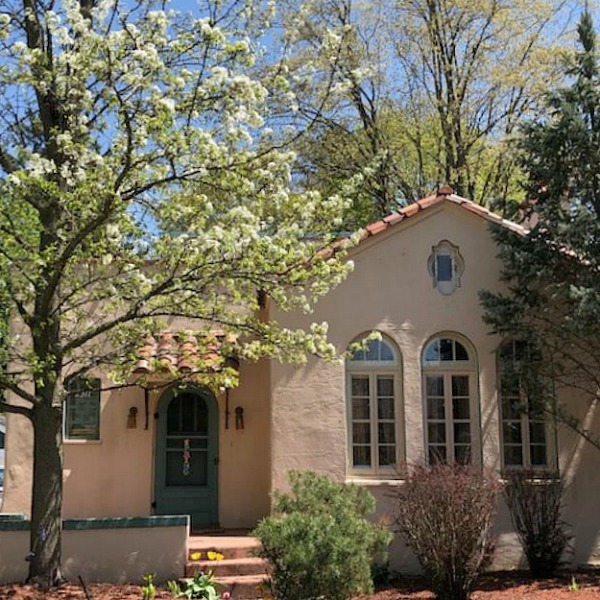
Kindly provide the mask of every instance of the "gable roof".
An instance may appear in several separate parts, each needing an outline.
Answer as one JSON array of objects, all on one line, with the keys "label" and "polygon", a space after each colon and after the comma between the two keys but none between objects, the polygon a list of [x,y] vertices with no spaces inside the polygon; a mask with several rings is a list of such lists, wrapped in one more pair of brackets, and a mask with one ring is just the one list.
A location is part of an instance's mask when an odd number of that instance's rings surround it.
[{"label": "gable roof", "polygon": [[387,230],[395,225],[443,203],[451,203],[473,214],[490,222],[504,227],[521,235],[526,235],[529,230],[523,226],[503,218],[481,205],[453,193],[451,186],[446,185],[439,188],[436,194],[423,198],[368,225],[361,236],[360,243]]}]

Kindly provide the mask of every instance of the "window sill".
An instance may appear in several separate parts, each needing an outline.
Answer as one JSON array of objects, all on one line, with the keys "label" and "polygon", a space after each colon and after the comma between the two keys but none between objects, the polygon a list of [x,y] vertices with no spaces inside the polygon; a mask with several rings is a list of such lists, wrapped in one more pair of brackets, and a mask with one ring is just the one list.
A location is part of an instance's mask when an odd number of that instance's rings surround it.
[{"label": "window sill", "polygon": [[75,439],[64,439],[63,442],[66,445],[99,445],[103,443],[103,441],[101,440],[95,440]]},{"label": "window sill", "polygon": [[351,484],[363,487],[395,487],[403,485],[406,481],[404,479],[396,478],[367,477],[354,476],[347,476],[344,483]]}]

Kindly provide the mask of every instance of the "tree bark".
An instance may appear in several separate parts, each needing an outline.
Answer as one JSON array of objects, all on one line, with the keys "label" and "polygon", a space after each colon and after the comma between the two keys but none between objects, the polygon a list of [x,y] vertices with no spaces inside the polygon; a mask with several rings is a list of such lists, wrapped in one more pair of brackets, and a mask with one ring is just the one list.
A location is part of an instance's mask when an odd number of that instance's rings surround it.
[{"label": "tree bark", "polygon": [[61,535],[62,523],[61,512],[63,489],[62,406],[54,406],[47,400],[39,403],[34,409],[32,417],[34,436],[34,455],[30,542],[30,560],[29,581],[46,589],[62,582],[61,563]]}]

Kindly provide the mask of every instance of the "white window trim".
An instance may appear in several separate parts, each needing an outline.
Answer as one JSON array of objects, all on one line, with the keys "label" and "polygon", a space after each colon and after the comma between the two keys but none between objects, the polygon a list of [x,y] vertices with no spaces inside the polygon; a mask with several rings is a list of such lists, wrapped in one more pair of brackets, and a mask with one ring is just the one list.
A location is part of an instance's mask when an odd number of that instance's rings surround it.
[{"label": "white window trim", "polygon": [[[404,422],[402,376],[402,363],[399,351],[395,345],[384,338],[383,341],[391,347],[395,357],[395,361],[353,361],[347,360],[345,364],[346,376],[346,391],[345,396],[347,437],[346,441],[347,471],[349,479],[376,478],[387,480],[400,479],[401,466],[405,459]],[[393,376],[394,386],[395,454],[396,466],[378,466],[378,425],[377,402],[370,402],[371,467],[357,467],[353,466],[352,391],[351,381],[353,376],[360,376],[369,377],[369,389],[370,399],[376,398],[376,386],[377,376]]]},{"label": "white window trim", "polygon": [[[499,424],[499,434],[501,463],[503,471],[517,471],[550,472],[558,470],[557,444],[556,439],[556,424],[548,415],[544,414],[544,418],[536,421],[544,423],[545,428],[546,465],[531,465],[530,419],[529,415],[526,411],[520,412],[520,421],[522,453],[521,451],[522,461],[520,465],[513,464],[507,465],[505,461],[504,421],[516,421],[516,419],[504,419],[503,408],[502,375],[502,359],[498,352],[496,372]],[[519,392],[521,402],[525,405],[528,400],[520,387]]]},{"label": "white window trim", "polygon": [[[428,375],[444,375],[444,404],[446,439],[446,455],[448,464],[454,464],[454,441],[452,395],[451,379],[452,375],[467,375],[469,379],[469,398],[471,445],[471,464],[477,466],[482,465],[482,445],[480,421],[479,374],[475,351],[471,343],[461,335],[450,332],[440,332],[428,339],[421,351],[422,387],[422,401],[425,462],[429,465],[429,448],[427,390],[426,379]],[[468,360],[436,361],[425,362],[425,355],[431,343],[439,339],[450,339],[462,345],[465,349],[469,358]]]},{"label": "white window trim", "polygon": [[463,364],[463,368],[459,369],[432,367],[424,367],[422,380],[423,394],[424,432],[426,462],[429,464],[429,450],[427,392],[426,378],[430,375],[441,375],[444,379],[444,403],[446,440],[445,444],[446,448],[447,464],[455,464],[454,451],[454,424],[452,400],[452,376],[469,376],[469,420],[471,439],[471,465],[477,465],[481,464],[481,442],[478,424],[479,424],[478,396],[477,392],[476,371],[472,369],[465,369]]}]

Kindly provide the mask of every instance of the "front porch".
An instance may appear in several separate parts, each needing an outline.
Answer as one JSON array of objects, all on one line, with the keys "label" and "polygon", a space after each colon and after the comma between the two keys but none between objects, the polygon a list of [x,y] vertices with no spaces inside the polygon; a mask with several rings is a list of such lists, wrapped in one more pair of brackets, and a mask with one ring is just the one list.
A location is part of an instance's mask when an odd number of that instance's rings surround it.
[{"label": "front porch", "polygon": [[[265,562],[254,554],[259,545],[258,540],[250,536],[248,530],[236,530],[190,534],[189,516],[156,516],[152,517],[71,519],[63,521],[63,574],[71,581],[77,581],[80,576],[87,582],[140,583],[144,574],[155,573],[159,583],[193,576],[200,572],[213,571],[221,592],[228,591],[235,600],[248,600],[264,597],[268,578]],[[30,545],[30,524],[23,514],[0,514],[0,584],[22,582],[26,580],[28,565],[26,561]]]},{"label": "front porch", "polygon": [[[259,541],[246,531],[233,531],[216,534],[189,535],[188,542],[187,562],[185,568],[185,577],[194,577],[197,573],[212,571],[219,586],[220,593],[226,591],[230,593],[233,600],[250,600],[264,597],[267,592],[268,580],[266,561],[255,556],[256,551],[260,545]],[[214,560],[212,552],[221,555],[223,559]]]}]

